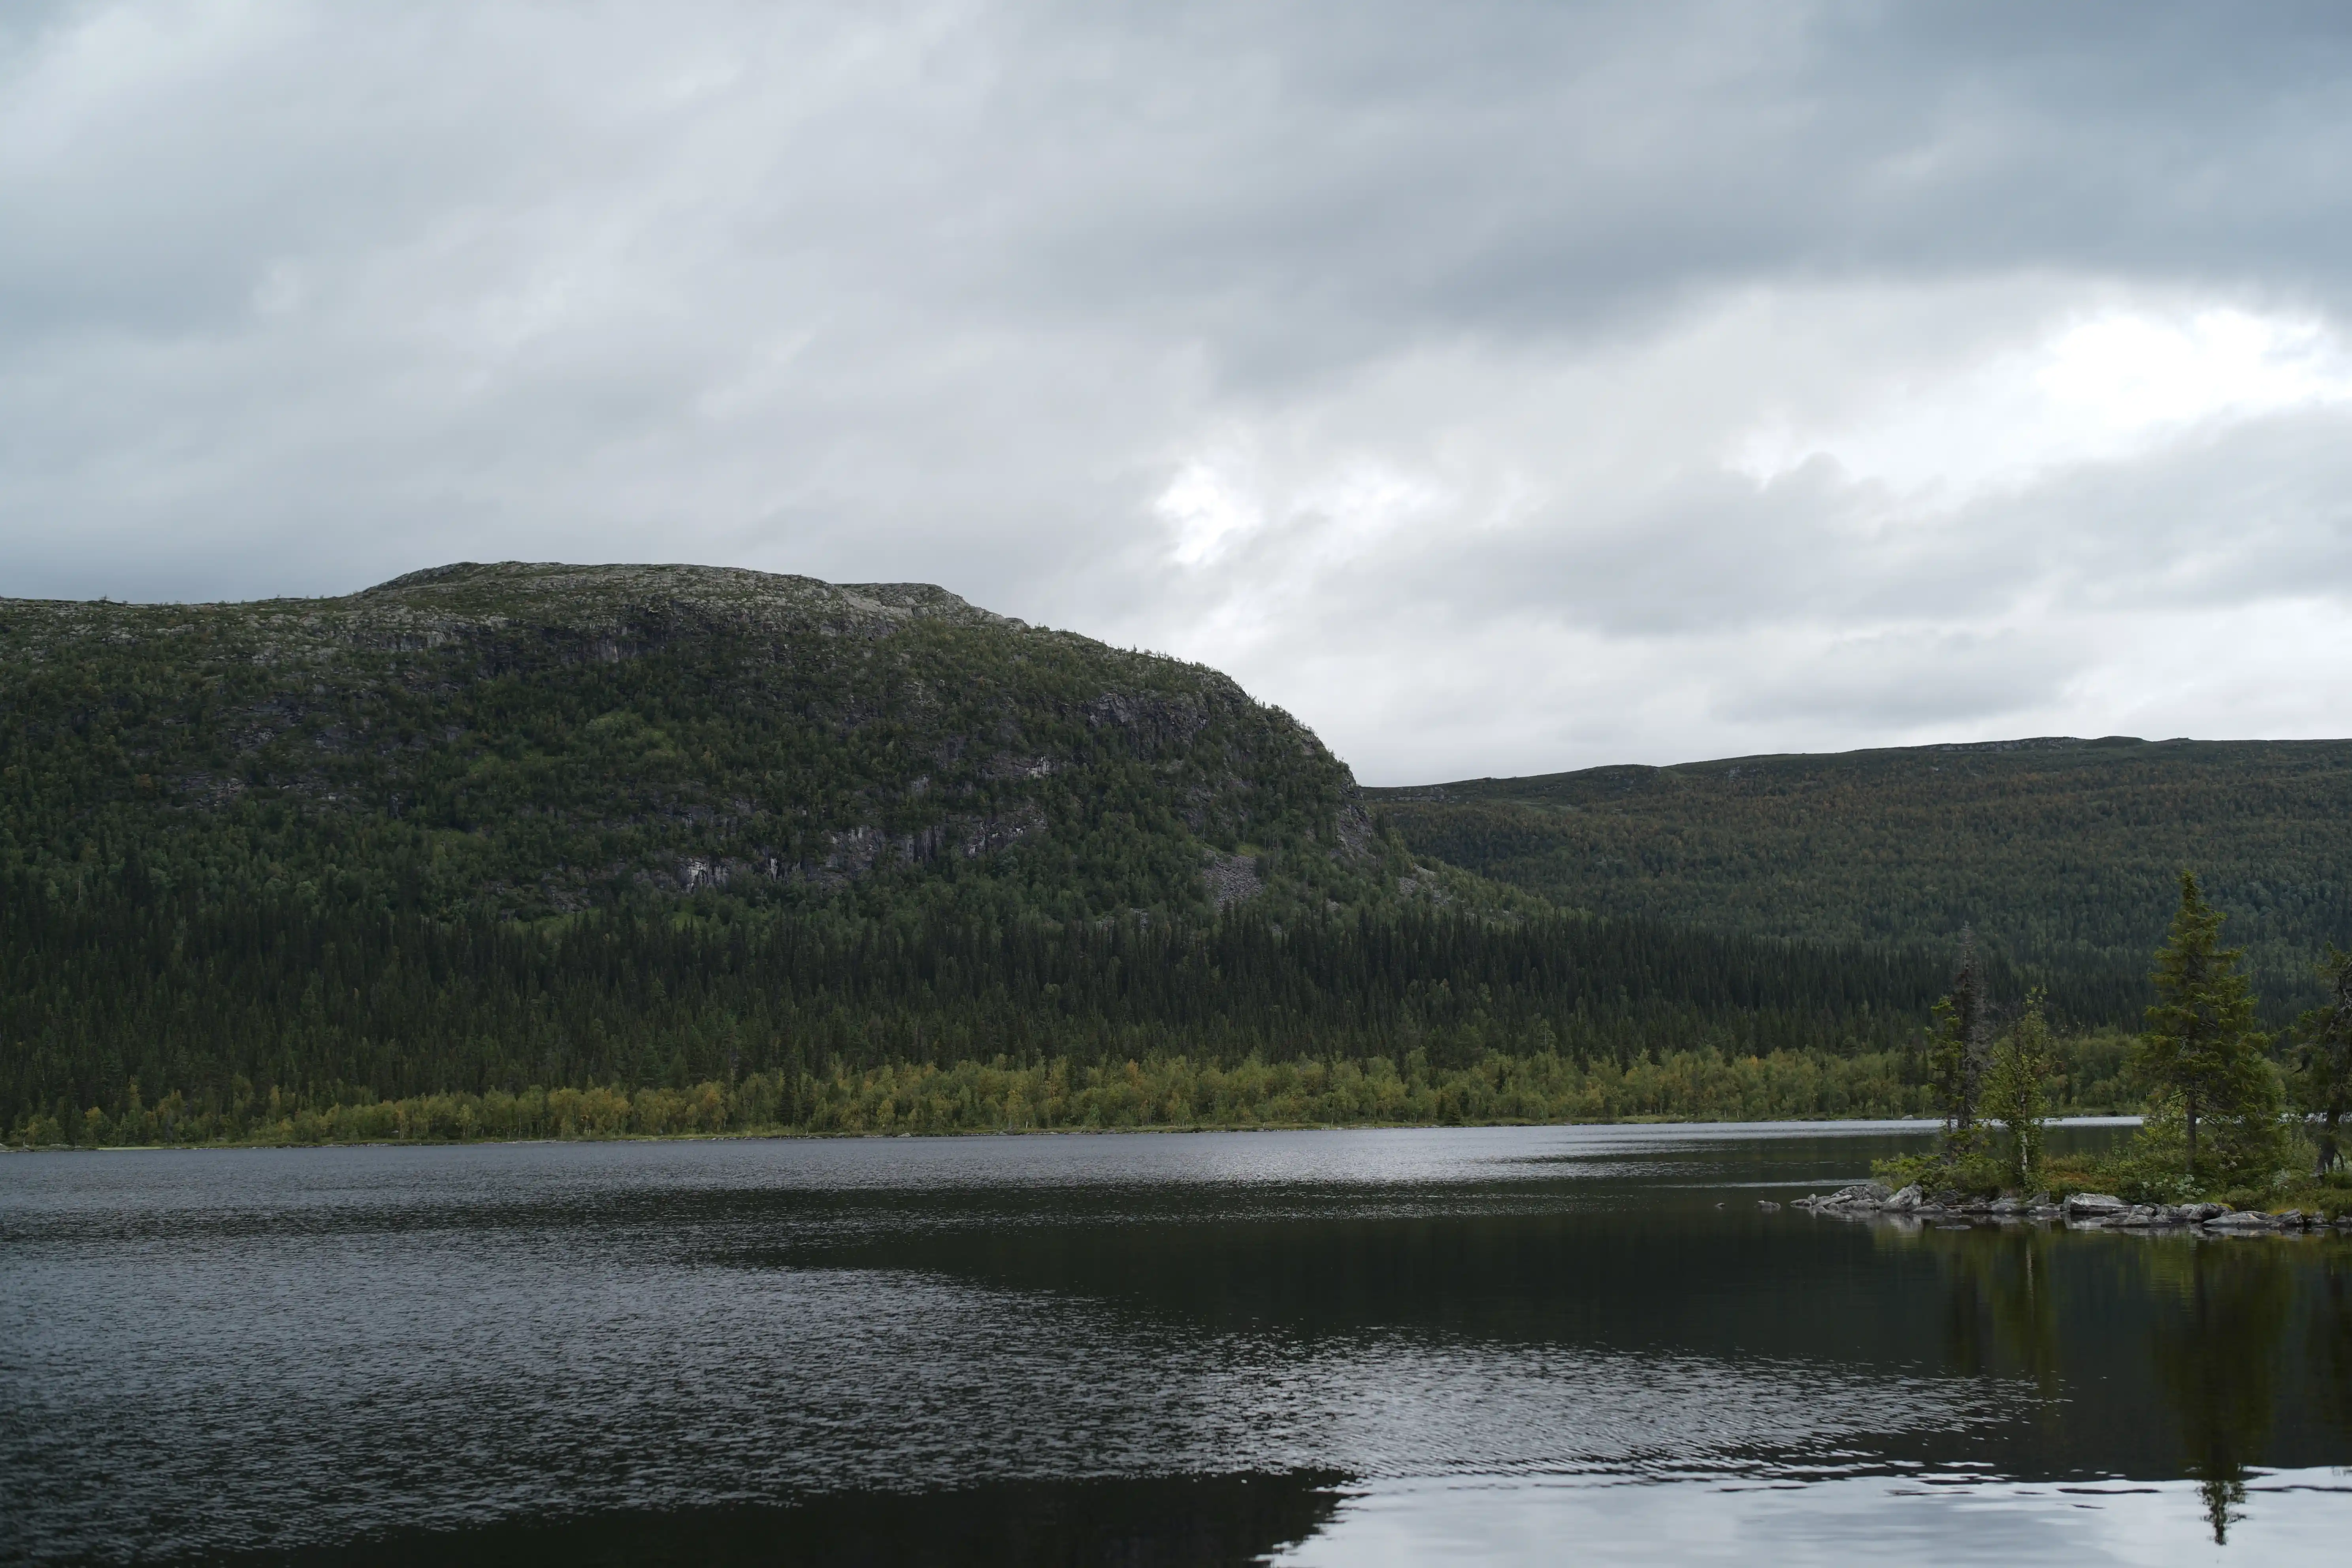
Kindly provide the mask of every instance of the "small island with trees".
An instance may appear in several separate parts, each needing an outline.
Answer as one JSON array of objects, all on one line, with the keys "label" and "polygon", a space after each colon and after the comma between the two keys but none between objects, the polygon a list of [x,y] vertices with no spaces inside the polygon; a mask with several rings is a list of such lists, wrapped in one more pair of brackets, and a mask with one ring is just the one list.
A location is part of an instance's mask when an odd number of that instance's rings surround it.
[{"label": "small island with trees", "polygon": [[2179,905],[2154,964],[2155,1001],[2130,1065],[2147,1095],[2143,1125],[2122,1147],[2103,1157],[2063,1161],[2045,1154],[2045,1131],[2059,1059],[2039,993],[2031,994],[2007,1028],[1999,1027],[1973,944],[1965,940],[1951,991],[1935,1005],[1926,1058],[1944,1126],[1931,1152],[1879,1162],[1873,1182],[1798,1200],[1797,1206],[1819,1214],[1955,1223],[2061,1219],[2072,1226],[2152,1230],[2194,1226],[2228,1233],[2292,1232],[2332,1224],[2352,1229],[2352,1176],[2340,1155],[2339,1131],[2352,1102],[2352,952],[2332,949],[2320,967],[2328,1002],[2302,1015],[2276,1058],[2272,1038],[2256,1028],[2257,1000],[2242,967],[2242,952],[2221,945],[2224,916],[2206,900],[2195,874],[2181,873]]}]

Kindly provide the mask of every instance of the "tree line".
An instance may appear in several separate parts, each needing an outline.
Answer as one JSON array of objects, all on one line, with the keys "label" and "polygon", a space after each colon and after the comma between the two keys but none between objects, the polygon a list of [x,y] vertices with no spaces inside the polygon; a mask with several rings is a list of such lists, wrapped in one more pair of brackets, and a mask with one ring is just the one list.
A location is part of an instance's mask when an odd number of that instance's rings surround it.
[{"label": "tree line", "polygon": [[[1247,1062],[1385,1062],[1403,1080],[1416,1058],[1433,1074],[1478,1070],[1490,1058],[1556,1058],[1580,1069],[1708,1052],[1717,1059],[1912,1058],[1919,1026],[1946,972],[1927,951],[1792,943],[1559,914],[1502,922],[1431,909],[1345,914],[1283,923],[1242,905],[1213,922],[1182,924],[1139,916],[1091,921],[993,921],[950,906],[876,920],[835,913],[756,917],[722,900],[622,908],[535,924],[486,918],[443,921],[286,894],[226,904],[144,874],[135,863],[66,895],[28,878],[5,882],[0,920],[0,1126],[75,1128],[179,1098],[184,1116],[226,1116],[239,1104],[330,1106],[599,1088],[624,1094],[749,1081],[840,1083],[878,1071],[998,1062],[1029,1071],[1181,1061],[1223,1072]],[[1879,1096],[1866,1105],[1897,1114],[1906,1100]]]},{"label": "tree line", "polygon": [[[886,921],[841,915],[752,918],[724,900],[612,910],[552,922],[430,919],[286,897],[223,907],[131,866],[70,898],[18,879],[0,906],[0,1121],[17,1143],[1013,1129],[1020,1128],[1937,1115],[1945,1127],[1927,1176],[1961,1188],[2028,1190],[2051,1179],[2040,1129],[2052,1113],[2147,1106],[2147,1126],[2105,1178],[2143,1194],[2260,1187],[2307,1136],[2321,1176],[2338,1169],[2338,1124],[2352,1107],[2352,957],[2330,957],[2330,1000],[2276,1042],[2258,1029],[2252,985],[2192,876],[2155,970],[2158,1000],[2138,1037],[2070,1029],[2018,973],[1969,943],[1955,973],[1926,951],[1787,942],[1561,914],[1511,921],[1414,910],[1281,924],[1243,906],[1207,926],[1152,921],[993,921],[937,907]],[[2023,989],[2025,1004],[2003,1025],[1990,999]]]}]

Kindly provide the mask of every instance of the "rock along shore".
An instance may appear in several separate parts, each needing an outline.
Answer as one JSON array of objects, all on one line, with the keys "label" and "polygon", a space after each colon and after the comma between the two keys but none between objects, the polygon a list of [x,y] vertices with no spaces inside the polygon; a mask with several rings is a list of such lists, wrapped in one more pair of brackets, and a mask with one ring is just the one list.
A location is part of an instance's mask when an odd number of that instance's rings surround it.
[{"label": "rock along shore", "polygon": [[[2317,1212],[2236,1210],[2221,1204],[2133,1205],[2109,1194],[2074,1194],[2060,1204],[2042,1194],[2032,1198],[1965,1199],[1945,1194],[1931,1197],[1916,1184],[1895,1191],[1875,1182],[1847,1185],[1832,1193],[1799,1197],[1790,1205],[1811,1213],[1842,1218],[1904,1220],[1957,1226],[1993,1223],[2054,1222],[2074,1229],[2181,1230],[2217,1235],[2271,1235],[2318,1230],[2352,1231],[2352,1214],[2331,1222]],[[1781,1205],[1766,1200],[1760,1206],[1772,1210]]]}]

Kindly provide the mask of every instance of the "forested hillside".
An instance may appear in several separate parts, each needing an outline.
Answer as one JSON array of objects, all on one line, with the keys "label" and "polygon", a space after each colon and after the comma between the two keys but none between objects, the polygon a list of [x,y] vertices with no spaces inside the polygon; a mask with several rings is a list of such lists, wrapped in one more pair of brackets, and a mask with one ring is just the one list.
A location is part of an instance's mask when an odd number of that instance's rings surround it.
[{"label": "forested hillside", "polygon": [[751,905],[865,912],[942,902],[1005,917],[1087,918],[1138,910],[1191,918],[1245,897],[1277,913],[1394,900],[1402,859],[1373,839],[1349,773],[1306,729],[1213,671],[1005,620],[929,586],[861,585],[692,567],[564,567],[509,564],[425,571],[345,598],[205,606],[0,601],[0,873],[59,895],[131,865],[160,889],[199,889],[208,908],[272,894],[338,908],[545,919],[629,899],[715,889]]},{"label": "forested hillside", "polygon": [[2162,934],[2178,871],[2193,868],[2230,919],[2229,940],[2245,944],[2273,1019],[2315,1001],[2310,967],[2329,941],[2352,943],[2352,742],[2214,742],[2104,738],[1739,758],[1668,767],[1605,767],[1552,775],[1366,792],[1413,850],[1536,892],[1566,907],[1716,930],[1840,942],[1948,942],[1971,924],[1990,948],[2051,975],[2081,1013],[2099,1014],[2099,996],[2117,998],[2111,1022],[2136,1023],[2150,952]]}]

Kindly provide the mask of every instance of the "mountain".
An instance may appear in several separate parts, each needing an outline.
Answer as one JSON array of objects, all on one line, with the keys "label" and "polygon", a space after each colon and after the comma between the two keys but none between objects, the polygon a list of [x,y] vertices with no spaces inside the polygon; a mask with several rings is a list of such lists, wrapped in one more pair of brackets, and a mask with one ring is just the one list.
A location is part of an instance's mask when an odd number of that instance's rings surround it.
[{"label": "mountain", "polygon": [[327,1110],[404,1097],[738,1082],[801,1086],[908,1065],[1315,1056],[1463,1063],[1534,1044],[1622,1058],[1657,1037],[1751,1052],[1781,1044],[1895,1043],[1936,981],[1934,965],[1563,921],[1529,896],[1411,856],[1374,828],[1349,772],[1307,730],[1215,671],[993,616],[933,586],[850,584],[698,567],[503,564],[438,567],[341,598],[212,605],[0,601],[0,1129],[95,1140],[188,1125],[245,1132],[297,1105]]},{"label": "mountain", "polygon": [[1663,767],[1626,766],[1364,792],[1411,849],[1581,910],[1697,928],[1822,942],[1950,944],[1963,928],[2069,994],[2077,1016],[2136,1025],[2150,955],[2175,905],[2178,871],[2193,868],[2230,918],[2229,939],[2245,944],[2274,1018],[2313,1001],[2310,968],[2328,942],[2352,944],[2352,742],[2198,742],[2046,739],[1809,755],[1751,756]]},{"label": "mountain", "polygon": [[135,863],[158,888],[196,887],[215,904],[276,891],[448,917],[466,910],[538,921],[629,900],[721,891],[731,903],[873,911],[933,903],[1063,919],[1144,911],[1181,920],[1247,900],[1276,917],[1449,895],[1374,836],[1349,772],[1305,728],[1213,670],[994,616],[934,586],[856,584],[699,567],[462,563],[415,573],[347,597],[210,605],[0,601],[0,873],[58,889]]}]

